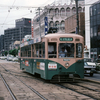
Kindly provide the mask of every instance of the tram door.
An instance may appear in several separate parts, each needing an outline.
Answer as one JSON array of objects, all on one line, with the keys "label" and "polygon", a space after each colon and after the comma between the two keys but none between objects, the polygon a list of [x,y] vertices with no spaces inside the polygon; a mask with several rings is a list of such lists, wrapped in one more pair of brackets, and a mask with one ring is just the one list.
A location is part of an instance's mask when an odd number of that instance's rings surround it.
[{"label": "tram door", "polygon": [[[36,46],[32,45],[32,57],[33,57],[37,56],[35,55],[36,53],[35,47]],[[32,60],[33,64],[33,75],[36,69],[36,60],[34,59]]]},{"label": "tram door", "polygon": [[57,58],[57,43],[53,42],[54,43],[49,42],[48,45],[48,58]]}]

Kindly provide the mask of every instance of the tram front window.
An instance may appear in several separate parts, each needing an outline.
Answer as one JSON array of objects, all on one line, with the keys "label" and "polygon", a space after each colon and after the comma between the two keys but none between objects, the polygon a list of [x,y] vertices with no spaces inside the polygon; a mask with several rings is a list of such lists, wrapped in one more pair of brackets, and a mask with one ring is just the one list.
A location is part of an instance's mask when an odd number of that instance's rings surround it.
[{"label": "tram front window", "polygon": [[74,43],[60,43],[59,46],[59,52],[58,50],[59,54],[59,58],[65,58],[70,57],[74,57]]},{"label": "tram front window", "polygon": [[81,43],[77,43],[76,46],[76,58],[81,58],[82,56],[82,44]]}]

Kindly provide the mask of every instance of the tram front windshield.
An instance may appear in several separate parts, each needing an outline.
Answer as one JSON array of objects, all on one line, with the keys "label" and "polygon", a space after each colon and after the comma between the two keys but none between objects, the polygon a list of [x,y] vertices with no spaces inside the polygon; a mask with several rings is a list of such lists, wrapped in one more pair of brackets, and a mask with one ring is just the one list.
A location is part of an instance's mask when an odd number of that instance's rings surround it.
[{"label": "tram front windshield", "polygon": [[70,57],[74,57],[74,43],[61,43],[60,42],[58,51],[59,53],[59,58],[65,58]]}]

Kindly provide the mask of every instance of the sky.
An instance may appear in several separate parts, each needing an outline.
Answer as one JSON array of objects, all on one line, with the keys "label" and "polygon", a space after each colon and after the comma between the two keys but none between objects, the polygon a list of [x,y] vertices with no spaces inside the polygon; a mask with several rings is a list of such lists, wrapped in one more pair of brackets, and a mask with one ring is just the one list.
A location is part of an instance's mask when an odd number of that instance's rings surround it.
[{"label": "sky", "polygon": [[[4,30],[10,28],[14,28],[15,26],[15,21],[16,19],[27,18],[31,18],[33,19],[35,15],[36,11],[37,8],[40,7],[44,7],[48,5],[48,4],[52,4],[55,0],[2,0],[2,2],[0,2],[0,35],[4,34]],[[58,0],[61,1],[68,1],[66,0]]]}]

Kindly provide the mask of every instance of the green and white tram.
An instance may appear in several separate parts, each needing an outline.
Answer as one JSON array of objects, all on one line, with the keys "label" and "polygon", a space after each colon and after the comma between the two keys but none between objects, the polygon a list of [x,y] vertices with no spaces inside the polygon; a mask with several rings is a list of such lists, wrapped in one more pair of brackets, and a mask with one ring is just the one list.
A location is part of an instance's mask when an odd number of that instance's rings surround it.
[{"label": "green and white tram", "polygon": [[20,46],[21,47],[20,50],[20,69],[24,70],[32,74],[36,74],[36,73],[40,75],[41,77],[42,78],[46,80],[59,81],[59,82],[64,81],[66,81],[69,77],[70,76],[84,78],[84,63],[83,56],[84,40],[82,36],[75,34],[59,33],[55,33],[53,34],[49,34],[40,39],[42,40],[40,41],[37,40],[39,39],[35,39],[28,41],[23,42]]}]

